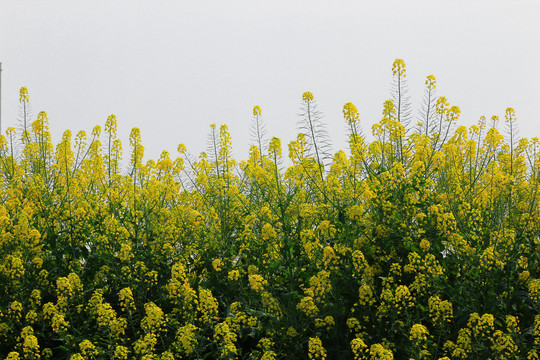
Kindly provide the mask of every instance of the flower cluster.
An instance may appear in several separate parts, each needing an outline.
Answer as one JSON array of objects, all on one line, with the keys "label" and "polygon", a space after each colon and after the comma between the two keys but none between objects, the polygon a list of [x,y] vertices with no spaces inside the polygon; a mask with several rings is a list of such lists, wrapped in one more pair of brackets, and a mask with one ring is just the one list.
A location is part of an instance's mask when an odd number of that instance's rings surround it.
[{"label": "flower cluster", "polygon": [[326,350],[323,346],[321,341],[319,337],[309,338],[308,349],[308,355],[310,360],[325,360],[327,356]]}]

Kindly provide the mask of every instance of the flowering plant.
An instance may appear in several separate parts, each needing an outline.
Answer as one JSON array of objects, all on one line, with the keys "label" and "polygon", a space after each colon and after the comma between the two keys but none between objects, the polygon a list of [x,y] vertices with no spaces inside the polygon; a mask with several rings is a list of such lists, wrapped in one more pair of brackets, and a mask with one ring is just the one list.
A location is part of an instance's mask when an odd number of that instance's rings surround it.
[{"label": "flowering plant", "polygon": [[[540,140],[517,139],[515,110],[506,109],[507,132],[500,134],[495,116],[490,126],[484,116],[472,127],[457,126],[461,110],[443,97],[436,97],[436,78],[428,75],[420,122],[413,128],[405,89],[406,69],[404,61],[397,58],[392,70],[394,78],[393,99],[384,102],[381,121],[372,126],[374,140],[369,142],[362,133],[358,109],[350,101],[342,108],[350,146],[332,155],[313,93],[302,94],[301,134],[288,144],[289,167],[279,138],[265,139],[261,107],[253,107],[255,141],[247,160],[238,162],[231,157],[232,142],[227,126],[211,126],[209,151],[194,159],[180,143],[177,158],[164,151],[158,160],[143,161],[144,149],[139,129],[131,131],[129,169],[121,171],[122,145],[117,136],[116,115],[108,116],[103,131],[97,125],[90,134],[65,132],[60,143],[52,145],[47,114],[41,111],[32,125],[24,123],[20,132],[10,127],[0,140],[0,355],[8,359],[168,359],[181,358],[268,359],[517,358],[539,359],[540,345],[540,207]],[[21,88],[20,105],[26,110],[30,100],[27,88]]]}]

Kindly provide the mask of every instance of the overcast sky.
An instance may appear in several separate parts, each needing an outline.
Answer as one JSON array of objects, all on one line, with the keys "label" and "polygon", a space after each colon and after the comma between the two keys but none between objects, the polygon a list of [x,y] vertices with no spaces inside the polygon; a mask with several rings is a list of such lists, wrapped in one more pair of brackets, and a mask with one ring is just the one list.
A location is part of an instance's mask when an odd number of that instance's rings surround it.
[{"label": "overcast sky", "polygon": [[104,125],[108,115],[116,113],[125,156],[129,153],[129,132],[132,127],[140,127],[146,151],[145,159],[159,157],[161,150],[169,150],[175,158],[178,143],[184,143],[192,154],[205,150],[210,123],[227,124],[232,135],[234,156],[246,160],[250,141],[248,132],[254,105],[260,105],[269,136],[280,136],[285,151],[288,142],[295,138],[302,92],[310,90],[317,99],[337,151],[345,146],[345,124],[341,113],[344,102],[357,104],[365,133],[371,133],[371,126],[381,118],[382,104],[390,95],[393,60],[403,58],[407,65],[407,78],[414,110],[420,106],[426,76],[433,73],[437,77],[438,93],[462,109],[461,124],[470,125],[477,122],[480,116],[503,115],[507,106],[515,107],[523,137],[540,136],[540,20],[540,1],[471,1],[275,1],[158,1],[106,1],[0,0],[0,61],[2,65],[2,130],[17,125],[18,93],[21,86],[28,87],[34,115],[43,110],[48,112],[53,139],[56,143],[65,129],[90,131],[95,124]]}]

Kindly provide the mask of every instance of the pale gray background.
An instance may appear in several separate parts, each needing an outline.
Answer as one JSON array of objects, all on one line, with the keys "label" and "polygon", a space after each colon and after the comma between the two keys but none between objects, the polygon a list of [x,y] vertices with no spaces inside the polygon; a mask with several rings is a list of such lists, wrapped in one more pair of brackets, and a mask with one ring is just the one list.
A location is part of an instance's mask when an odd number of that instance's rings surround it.
[{"label": "pale gray background", "polygon": [[249,142],[248,131],[254,105],[261,105],[269,136],[280,137],[285,150],[288,142],[295,137],[301,94],[308,90],[313,92],[325,117],[336,151],[345,147],[344,121],[341,112],[344,103],[350,101],[357,105],[365,133],[371,134],[371,125],[381,119],[382,102],[390,96],[391,66],[396,57],[406,61],[411,99],[415,109],[420,105],[426,75],[433,74],[437,77],[438,93],[462,109],[461,124],[472,125],[482,115],[504,115],[505,108],[512,105],[516,109],[522,137],[540,136],[539,88],[540,80],[540,1],[507,1],[318,1],[119,1],[56,1],[0,0],[0,60],[3,64],[2,105],[2,129],[16,125],[19,87],[28,86],[35,116],[41,109],[48,112],[54,142],[58,141],[66,128],[90,131],[95,124],[103,125],[109,114],[117,114],[125,158],[129,152],[128,134],[133,126],[141,128],[146,159],[159,157],[161,150],[169,150],[175,158],[177,144],[183,142],[194,155],[204,150],[210,123],[229,124],[235,155],[239,160],[247,157]]}]

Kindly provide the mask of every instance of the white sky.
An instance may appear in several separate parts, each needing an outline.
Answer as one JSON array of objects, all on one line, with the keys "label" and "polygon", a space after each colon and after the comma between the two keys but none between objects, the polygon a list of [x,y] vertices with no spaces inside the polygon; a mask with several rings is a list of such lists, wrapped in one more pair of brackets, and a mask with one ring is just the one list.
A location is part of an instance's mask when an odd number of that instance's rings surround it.
[{"label": "white sky", "polygon": [[503,120],[505,107],[512,106],[516,109],[522,137],[540,136],[540,113],[537,109],[540,97],[540,1],[456,1],[262,1],[159,1],[58,1],[0,0],[0,61],[2,65],[2,129],[17,125],[19,87],[28,86],[34,115],[43,110],[48,112],[54,142],[58,141],[65,129],[90,131],[95,124],[104,125],[108,115],[116,113],[125,156],[129,153],[129,132],[132,127],[140,127],[146,151],[145,158],[158,158],[161,150],[168,150],[176,157],[176,145],[182,141],[193,155],[205,150],[210,123],[227,124],[232,135],[234,156],[246,160],[249,146],[249,126],[254,105],[261,105],[269,136],[280,136],[285,152],[289,141],[295,138],[302,92],[309,90],[315,95],[334,143],[333,151],[345,148],[345,124],[341,114],[343,103],[351,101],[357,105],[365,133],[371,133],[371,125],[380,120],[383,102],[390,97],[391,67],[395,58],[403,58],[407,65],[407,78],[415,114],[422,100],[425,76],[435,74],[439,92],[462,109],[461,124],[472,125],[482,115],[499,115]]}]

